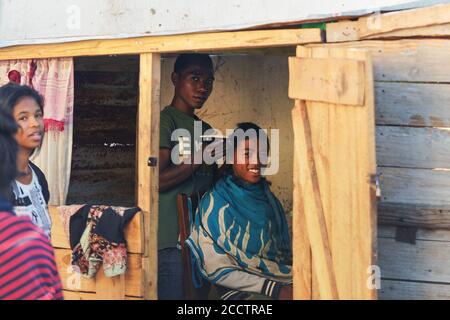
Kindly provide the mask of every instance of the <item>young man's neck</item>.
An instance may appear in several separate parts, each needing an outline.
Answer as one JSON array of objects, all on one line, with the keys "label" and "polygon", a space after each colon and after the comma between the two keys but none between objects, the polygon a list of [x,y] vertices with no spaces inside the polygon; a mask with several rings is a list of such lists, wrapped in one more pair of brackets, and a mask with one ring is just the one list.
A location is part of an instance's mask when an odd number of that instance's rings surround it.
[{"label": "young man's neck", "polygon": [[176,97],[175,96],[170,104],[178,110],[188,115],[189,116],[194,117],[195,111],[195,109],[182,101]]}]

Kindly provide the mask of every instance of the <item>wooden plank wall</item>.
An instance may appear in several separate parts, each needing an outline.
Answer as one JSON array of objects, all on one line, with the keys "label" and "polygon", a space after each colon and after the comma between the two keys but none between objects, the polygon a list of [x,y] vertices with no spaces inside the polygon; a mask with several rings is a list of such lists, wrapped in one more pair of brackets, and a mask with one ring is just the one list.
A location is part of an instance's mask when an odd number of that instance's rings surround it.
[{"label": "wooden plank wall", "polygon": [[[380,225],[378,239],[378,257],[382,278],[381,299],[450,299],[450,232],[449,228],[450,210],[450,163],[448,155],[450,140],[450,68],[448,64],[450,57],[450,40],[438,39],[349,42],[340,46],[369,48],[373,55],[376,97],[376,130],[378,171],[380,175],[382,196],[379,203],[378,216]],[[396,241],[402,226],[417,228],[415,243]],[[414,229],[409,229],[410,233],[414,234]]]},{"label": "wooden plank wall", "polygon": [[68,204],[92,201],[103,204],[131,206],[135,205],[135,151],[136,117],[138,98],[139,56],[103,56],[97,57],[75,58],[75,85],[74,130],[72,169],[71,179],[67,201]]},{"label": "wooden plank wall", "polygon": [[[379,261],[383,279],[380,297],[386,299],[450,299],[450,230],[445,223],[450,217],[450,166],[448,150],[450,142],[450,75],[447,62],[450,58],[450,40],[403,40],[398,41],[379,43],[375,67],[376,79],[375,87],[376,95],[377,148],[379,171],[381,177],[382,197],[379,209],[379,219],[386,227],[379,229]],[[415,244],[396,241],[395,234],[400,231],[390,225],[418,227]]]}]

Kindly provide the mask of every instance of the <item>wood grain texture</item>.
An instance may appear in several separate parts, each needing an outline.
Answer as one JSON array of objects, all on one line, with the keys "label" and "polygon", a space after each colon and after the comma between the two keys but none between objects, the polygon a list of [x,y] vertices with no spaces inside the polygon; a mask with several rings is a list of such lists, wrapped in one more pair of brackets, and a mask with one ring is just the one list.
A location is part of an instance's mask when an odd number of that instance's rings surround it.
[{"label": "wood grain texture", "polygon": [[380,174],[381,192],[382,190],[381,202],[409,204],[411,205],[420,204],[426,204],[447,207],[450,205],[450,171],[422,169],[383,167],[378,167],[378,173]]},{"label": "wood grain texture", "polygon": [[450,283],[450,272],[448,266],[450,262],[450,242],[442,241],[416,240],[416,244],[411,244],[402,242],[398,242],[394,239],[386,238],[378,238],[379,252],[379,263],[382,278],[431,282]]},{"label": "wood grain texture", "polygon": [[395,241],[396,227],[390,226],[379,226],[378,231],[378,240],[380,244],[380,257],[379,261],[381,269],[381,289],[379,292],[380,299],[399,299],[403,300],[410,299],[450,299],[450,278],[444,264],[440,266],[447,258],[449,260],[447,247],[450,243],[450,230],[436,230],[418,228],[416,235],[416,245],[398,242]]},{"label": "wood grain texture", "polygon": [[[450,242],[450,230],[435,230],[422,228],[418,228],[416,236],[416,240],[435,241]],[[378,229],[378,238],[388,238],[393,239],[395,238],[396,228],[395,226],[380,226]]]},{"label": "wood grain texture", "polygon": [[[64,301],[65,300],[98,300],[98,299],[95,293],[83,292],[71,291],[67,290],[63,290]],[[124,300],[145,300],[141,297],[125,296]]]},{"label": "wood grain texture", "polygon": [[450,4],[443,4],[428,7],[381,14],[376,14],[358,19],[358,33],[360,38],[363,39],[369,36],[400,30],[419,27],[424,27],[434,25],[450,23]]},{"label": "wood grain texture", "polygon": [[157,252],[158,246],[157,242],[158,222],[158,206],[159,164],[150,167],[148,163],[149,156],[158,159],[159,153],[159,128],[160,104],[160,89],[161,67],[159,54],[141,54],[140,58],[139,91],[138,125],[137,128],[137,151],[136,164],[137,170],[136,174],[137,182],[136,188],[137,202],[138,206],[142,209],[144,216],[144,236],[143,275],[142,282],[144,290],[144,297],[147,299],[157,299],[158,257]]},{"label": "wood grain texture", "polygon": [[400,226],[415,227],[433,229],[445,229],[450,230],[450,205],[443,206],[428,204],[410,204],[398,203],[380,202],[378,205],[378,218],[379,224],[386,225]]},{"label": "wood grain texture", "polygon": [[417,38],[450,37],[450,23],[445,24],[431,25],[430,26],[422,27],[411,28],[389,32],[365,37],[365,39],[394,39]]},{"label": "wood grain texture", "polygon": [[[293,221],[292,225],[293,233],[293,239],[292,243],[293,257],[292,273],[294,286],[294,299],[299,300],[308,300],[312,299],[312,266],[311,247],[307,232],[305,232],[306,220],[303,202],[301,174],[301,161],[298,152],[294,152],[293,185]],[[299,127],[299,116],[300,101],[296,101],[296,105],[292,111],[292,120],[294,129]],[[301,139],[299,138],[297,133],[294,139],[294,149],[296,150],[300,148]]]},{"label": "wood grain texture", "polygon": [[[375,190],[370,182],[370,176],[375,173],[374,108],[372,68],[370,66],[370,58],[364,51],[354,50],[336,50],[323,47],[315,47],[308,56],[308,48],[299,47],[296,55],[316,58],[351,59],[366,61],[365,106],[346,106],[307,101],[306,106],[310,124],[313,150],[312,155],[304,150],[295,150],[304,158],[302,168],[308,168],[307,161],[315,161],[315,169],[308,174],[304,172],[300,174],[306,220],[310,219],[307,214],[316,214],[312,204],[317,203],[315,195],[319,194],[325,218],[325,226],[328,234],[332,258],[332,263],[340,299],[376,299],[376,292],[367,288],[367,268],[375,263],[376,245],[376,229]],[[308,222],[308,233],[312,248],[313,270],[313,297],[320,296],[321,299],[329,299],[330,291],[323,290],[324,272],[319,269],[322,264],[317,260],[317,253]],[[316,174],[320,193],[305,190],[304,186],[310,181],[312,174]],[[299,145],[307,145],[303,137]],[[350,272],[353,277],[347,277]],[[319,291],[318,296],[314,291]]]},{"label": "wood grain texture", "polygon": [[[307,232],[305,232],[306,220],[304,208],[300,172],[301,163],[298,152],[294,152],[293,179],[293,221],[292,225],[293,235],[293,239],[292,243],[293,249],[293,279],[294,289],[293,298],[297,300],[310,300],[313,298],[312,293],[312,264],[311,247]],[[300,101],[296,101],[296,105],[292,111],[293,128],[298,128],[299,106]],[[294,150],[301,150],[301,141],[297,135],[294,141]]]},{"label": "wood grain texture", "polygon": [[[332,250],[329,238],[324,211],[317,172],[314,160],[314,152],[312,138],[312,133],[308,116],[305,101],[301,101],[295,105],[297,110],[293,111],[294,131],[295,139],[299,141],[296,145],[301,147],[296,151],[300,169],[299,175],[301,180],[301,189],[303,193],[302,197],[304,205],[306,227],[313,257],[313,267],[318,274],[318,289],[322,299],[339,299],[336,275],[332,259]],[[302,230],[295,230],[295,231],[299,232]]]},{"label": "wood grain texture", "polygon": [[409,168],[420,168],[424,169],[445,168],[450,168],[450,130],[447,128],[423,128],[405,127],[377,126],[376,130],[377,156],[377,162],[378,166],[385,166]]},{"label": "wood grain texture", "polygon": [[444,39],[405,39],[394,41],[384,41],[378,40],[347,42],[343,43],[333,43],[321,45],[312,44],[307,47],[329,47],[361,49],[365,49],[370,50],[373,62],[374,80],[379,81],[397,81],[420,82],[450,82],[450,65],[446,63],[450,56],[450,40]]},{"label": "wood grain texture", "polygon": [[[96,278],[86,278],[81,276],[72,270],[71,263],[71,257],[72,253],[71,250],[65,249],[55,249],[55,257],[58,270],[62,281],[63,289],[74,291],[91,292],[96,294]],[[131,296],[139,297],[143,296],[143,289],[141,280],[142,272],[142,259],[140,254],[129,254],[127,260],[127,269],[124,280],[125,286],[125,294]],[[101,266],[99,272],[104,273]]]},{"label": "wood grain texture", "polygon": [[87,56],[120,54],[136,54],[154,52],[175,52],[224,50],[268,47],[291,46],[301,44],[322,42],[321,29],[287,29],[252,31],[226,32],[165,36],[156,36],[122,39],[94,40],[81,41],[57,44],[52,44],[21,46],[0,49],[0,60],[63,57]]},{"label": "wood grain texture", "polygon": [[96,275],[96,300],[125,300],[125,275],[120,275],[112,277],[106,277],[104,273],[101,272]]},{"label": "wood grain texture", "polygon": [[289,97],[293,99],[333,103],[347,105],[364,105],[365,78],[364,63],[360,61],[339,59],[314,59],[290,57],[289,62],[290,77],[289,78]]},{"label": "wood grain texture", "polygon": [[379,294],[380,300],[450,300],[450,284],[443,284],[428,282],[417,282],[381,279],[381,289]]},{"label": "wood grain texture", "polygon": [[329,43],[337,42],[356,41],[360,40],[358,32],[358,21],[343,20],[338,22],[330,23],[326,24],[326,42]]},{"label": "wood grain texture", "polygon": [[439,5],[415,9],[380,14],[378,13],[364,17],[362,17],[355,21],[342,21],[327,24],[326,35],[327,42],[359,41],[365,39],[390,39],[414,37],[423,37],[446,36],[450,35],[450,4]]},{"label": "wood grain texture", "polygon": [[[450,84],[426,83],[409,83],[387,82],[375,82],[375,88],[376,110],[376,121],[377,125],[395,125],[421,127],[450,127],[450,109],[447,102],[450,101]],[[450,57],[450,53],[446,60]]]}]

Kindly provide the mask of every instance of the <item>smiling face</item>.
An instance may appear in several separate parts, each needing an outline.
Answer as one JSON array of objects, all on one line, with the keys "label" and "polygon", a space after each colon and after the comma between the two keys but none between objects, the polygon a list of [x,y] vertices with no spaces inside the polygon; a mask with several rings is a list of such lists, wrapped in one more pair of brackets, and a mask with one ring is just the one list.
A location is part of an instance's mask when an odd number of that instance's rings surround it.
[{"label": "smiling face", "polygon": [[194,109],[200,109],[209,97],[212,91],[214,78],[212,69],[211,69],[206,66],[197,64],[194,64],[187,67],[179,73],[172,73],[172,80],[175,86],[175,97],[173,103],[175,106],[179,107],[183,110]]},{"label": "smiling face", "polygon": [[44,133],[44,128],[43,113],[39,105],[33,97],[23,97],[14,107],[13,114],[14,118],[20,129],[16,132],[15,138],[20,148],[23,148],[31,152],[41,145]]},{"label": "smiling face", "polygon": [[236,147],[234,157],[233,171],[235,175],[243,180],[248,183],[253,184],[258,183],[261,179],[261,164],[258,152],[258,141],[254,139],[246,139],[239,142]]}]

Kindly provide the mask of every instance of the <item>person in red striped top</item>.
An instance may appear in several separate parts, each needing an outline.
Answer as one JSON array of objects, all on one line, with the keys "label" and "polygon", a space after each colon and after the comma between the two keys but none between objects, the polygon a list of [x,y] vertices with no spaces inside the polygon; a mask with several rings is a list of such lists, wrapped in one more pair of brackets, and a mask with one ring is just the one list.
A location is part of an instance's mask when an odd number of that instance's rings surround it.
[{"label": "person in red striped top", "polygon": [[[0,300],[50,300],[63,299],[61,281],[56,266],[54,252],[49,239],[41,229],[35,226],[28,217],[18,217],[13,212],[13,208],[7,197],[10,193],[10,186],[16,177],[17,171],[16,167],[17,145],[14,136],[17,131],[17,125],[12,117],[0,109]],[[4,102],[0,100],[0,104]]]}]

